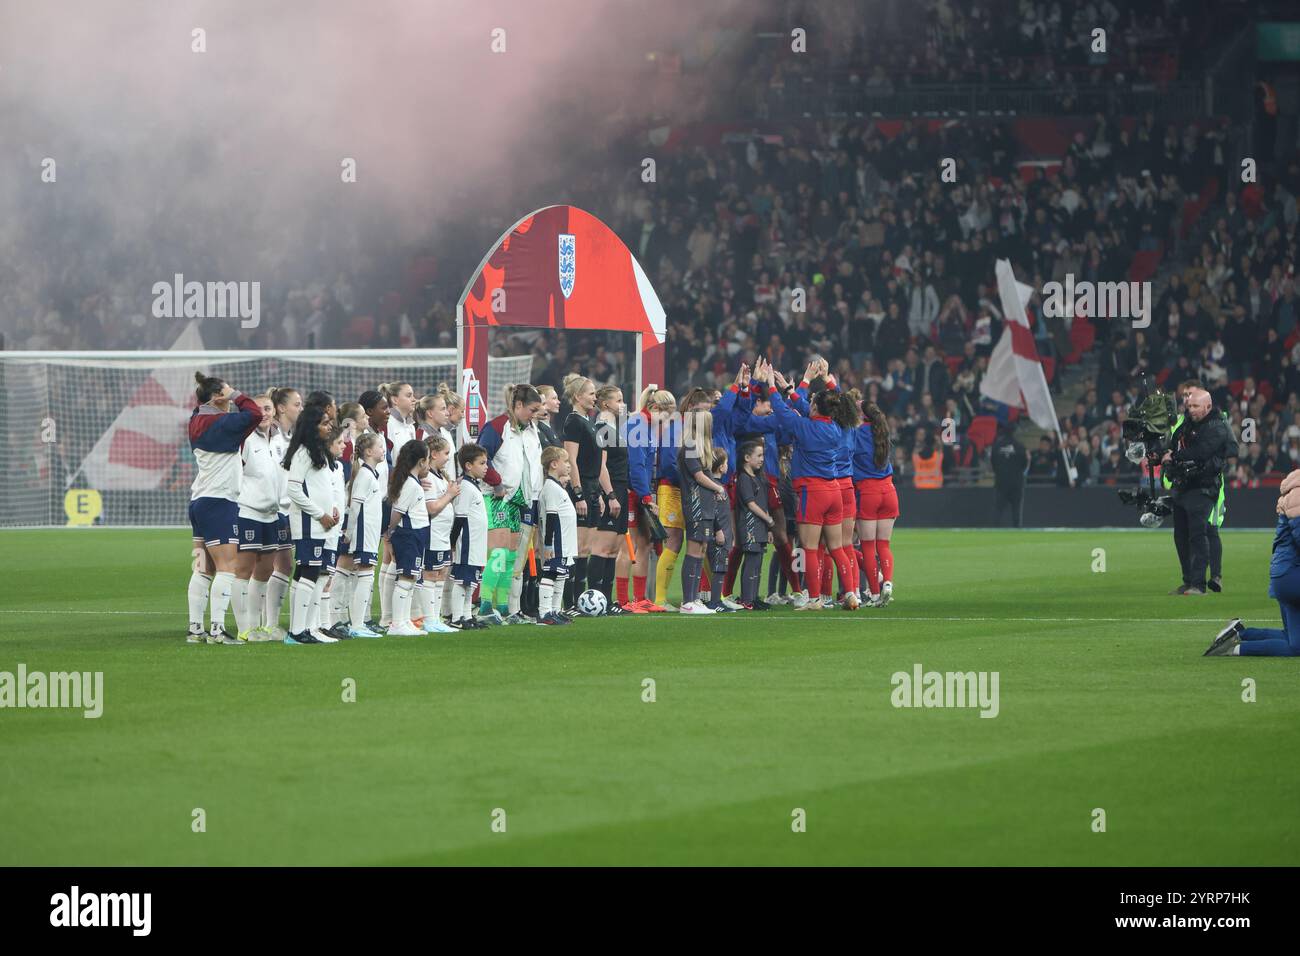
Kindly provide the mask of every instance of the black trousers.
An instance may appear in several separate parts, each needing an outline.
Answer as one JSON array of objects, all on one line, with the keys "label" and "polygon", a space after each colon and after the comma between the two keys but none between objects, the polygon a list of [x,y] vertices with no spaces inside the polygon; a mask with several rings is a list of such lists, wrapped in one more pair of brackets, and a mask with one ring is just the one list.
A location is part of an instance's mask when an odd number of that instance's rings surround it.
[{"label": "black trousers", "polygon": [[[1222,574],[1222,562],[1223,546],[1218,527],[1212,523],[1207,523],[1207,534],[1209,550],[1209,573],[1211,578],[1220,578]],[[1189,546],[1187,541],[1175,534],[1175,542],[1179,557],[1183,580],[1187,581],[1190,575],[1189,562]]]},{"label": "black trousers", "polygon": [[[1218,537],[1217,528],[1212,529],[1208,519],[1218,497],[1194,491],[1177,495],[1172,502],[1173,510],[1175,543],[1180,559],[1184,584],[1203,589],[1206,584],[1206,573],[1211,561],[1210,530]],[[1219,561],[1221,565],[1221,542],[1218,548]]]},{"label": "black trousers", "polygon": [[995,485],[996,504],[995,517],[995,526],[1003,526],[1002,516],[1004,508],[1010,511],[1011,526],[1017,528],[1022,527],[1022,512],[1024,484],[1019,483],[1011,486]]}]

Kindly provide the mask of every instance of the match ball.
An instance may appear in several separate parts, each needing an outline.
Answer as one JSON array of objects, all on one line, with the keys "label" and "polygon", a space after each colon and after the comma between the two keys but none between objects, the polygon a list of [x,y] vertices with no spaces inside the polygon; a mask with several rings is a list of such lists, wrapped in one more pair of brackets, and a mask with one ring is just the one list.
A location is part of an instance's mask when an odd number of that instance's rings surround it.
[{"label": "match ball", "polygon": [[579,596],[577,603],[578,608],[585,616],[601,616],[607,611],[607,600],[603,593],[594,589],[588,589]]}]

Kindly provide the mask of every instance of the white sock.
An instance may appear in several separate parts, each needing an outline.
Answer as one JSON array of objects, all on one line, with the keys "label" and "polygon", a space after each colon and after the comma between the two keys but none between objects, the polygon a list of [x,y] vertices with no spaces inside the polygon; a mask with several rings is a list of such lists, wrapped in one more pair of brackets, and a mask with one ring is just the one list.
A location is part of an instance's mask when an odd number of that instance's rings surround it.
[{"label": "white sock", "polygon": [[233,572],[218,572],[213,578],[209,596],[210,606],[210,631],[224,627],[226,612],[230,604],[232,591],[235,578]]},{"label": "white sock", "polygon": [[212,580],[211,576],[193,571],[188,587],[189,622],[192,630],[197,624],[198,630],[202,631]]},{"label": "white sock", "polygon": [[552,610],[552,604],[553,596],[556,586],[556,580],[549,578],[541,578],[539,582],[538,617],[543,618],[547,616]]},{"label": "white sock", "polygon": [[269,622],[263,621],[266,588],[267,582],[253,578],[248,582],[247,605],[251,627],[257,627]]},{"label": "white sock", "polygon": [[1241,650],[1241,645],[1239,644],[1233,647],[1230,651],[1230,656],[1240,656]]},{"label": "white sock", "polygon": [[416,612],[412,617],[423,618],[426,625],[430,622],[429,613],[429,597],[433,592],[433,582],[420,577],[415,586],[415,598],[413,598],[412,610]]},{"label": "white sock", "polygon": [[359,569],[353,572],[353,584],[349,604],[352,627],[362,627],[366,620],[366,605],[370,597],[370,589],[366,585],[373,583],[367,569]]},{"label": "white sock", "polygon": [[425,584],[424,590],[426,597],[427,608],[426,623],[440,623],[443,598],[443,581],[430,581]]},{"label": "white sock", "polygon": [[393,627],[411,623],[411,608],[415,585],[415,581],[400,577],[394,584],[392,595],[392,616],[391,623]]},{"label": "white sock", "polygon": [[451,618],[453,622],[458,622],[461,618],[464,607],[465,596],[458,583],[453,583],[450,602],[451,612]]},{"label": "white sock", "polygon": [[380,585],[381,613],[379,621],[381,625],[386,626],[391,623],[392,619],[391,605],[395,583],[397,579],[396,570],[392,562],[382,565],[380,573]]},{"label": "white sock", "polygon": [[474,606],[473,594],[474,586],[460,582],[457,582],[454,589],[461,592],[462,596],[462,620],[470,620],[474,618]]},{"label": "white sock", "polygon": [[290,609],[290,634],[299,634],[307,630],[314,583],[306,579],[293,581],[291,586],[292,594]]},{"label": "white sock", "polygon": [[521,573],[512,577],[510,587],[508,602],[508,614],[513,615],[519,613],[523,584],[523,578]]},{"label": "white sock", "polygon": [[319,628],[321,623],[321,613],[324,600],[324,591],[329,579],[322,573],[317,579],[311,595],[311,602],[308,613],[307,630],[313,630]]},{"label": "white sock", "polygon": [[282,608],[291,584],[290,578],[281,572],[275,571],[266,583],[266,594],[264,614],[265,620],[268,626],[277,627],[280,621]]},{"label": "white sock", "polygon": [[333,601],[338,583],[339,570],[335,567],[325,569],[326,587],[321,599],[321,610],[318,625],[327,627],[333,624]]},{"label": "white sock", "polygon": [[331,601],[331,624],[344,623],[349,623],[350,617],[350,599],[355,580],[355,575],[351,570],[343,569],[338,569]]},{"label": "white sock", "polygon": [[242,633],[255,625],[249,623],[249,579],[239,578],[234,579],[232,594],[232,601],[237,630],[237,634]]}]

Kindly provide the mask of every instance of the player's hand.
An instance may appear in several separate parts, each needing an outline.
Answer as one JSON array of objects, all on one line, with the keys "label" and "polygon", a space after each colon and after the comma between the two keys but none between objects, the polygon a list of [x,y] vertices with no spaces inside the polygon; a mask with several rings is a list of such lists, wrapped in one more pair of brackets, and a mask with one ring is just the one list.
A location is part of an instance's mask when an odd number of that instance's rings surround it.
[{"label": "player's hand", "polygon": [[460,494],[461,488],[461,483],[458,481],[454,481],[449,483],[446,495],[449,499],[454,499]]},{"label": "player's hand", "polygon": [[1289,519],[1300,516],[1300,487],[1290,491],[1280,499],[1279,503],[1283,514]]},{"label": "player's hand", "polygon": [[493,488],[492,496],[499,498],[504,498],[506,494],[506,489],[504,485],[498,485]]},{"label": "player's hand", "polygon": [[715,533],[715,542],[720,545],[725,543],[725,532],[720,529]]},{"label": "player's hand", "polygon": [[551,561],[554,557],[554,549],[550,548],[543,549],[543,561]]},{"label": "player's hand", "polygon": [[584,517],[588,514],[588,506],[585,497],[578,500],[575,504],[575,510],[578,515]]},{"label": "player's hand", "polygon": [[324,530],[328,531],[333,527],[337,520],[336,516],[327,515],[323,515],[319,518],[319,522]]},{"label": "player's hand", "polygon": [[617,498],[612,498],[608,500],[608,509],[611,516],[617,518],[622,510],[621,504]]},{"label": "player's hand", "polygon": [[658,511],[657,502],[654,498],[643,498],[640,505],[651,513],[657,515]]}]

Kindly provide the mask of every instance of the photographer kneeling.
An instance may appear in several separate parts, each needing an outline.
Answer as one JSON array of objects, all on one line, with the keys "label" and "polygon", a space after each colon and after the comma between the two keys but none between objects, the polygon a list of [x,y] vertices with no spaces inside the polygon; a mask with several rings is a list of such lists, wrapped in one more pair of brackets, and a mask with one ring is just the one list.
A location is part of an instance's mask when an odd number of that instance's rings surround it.
[{"label": "photographer kneeling", "polygon": [[1211,395],[1203,388],[1189,390],[1185,399],[1186,417],[1172,435],[1173,448],[1162,457],[1162,471],[1173,483],[1172,502],[1176,545],[1179,552],[1189,554],[1182,585],[1171,593],[1204,596],[1210,555],[1207,524],[1218,497],[1227,460],[1236,451],[1231,430],[1221,416],[1213,411]]},{"label": "photographer kneeling", "polygon": [[1270,566],[1269,596],[1279,602],[1283,629],[1245,628],[1240,619],[1234,619],[1221,631],[1207,650],[1204,656],[1300,656],[1300,470],[1291,472],[1283,482],[1277,508],[1278,517]]}]

